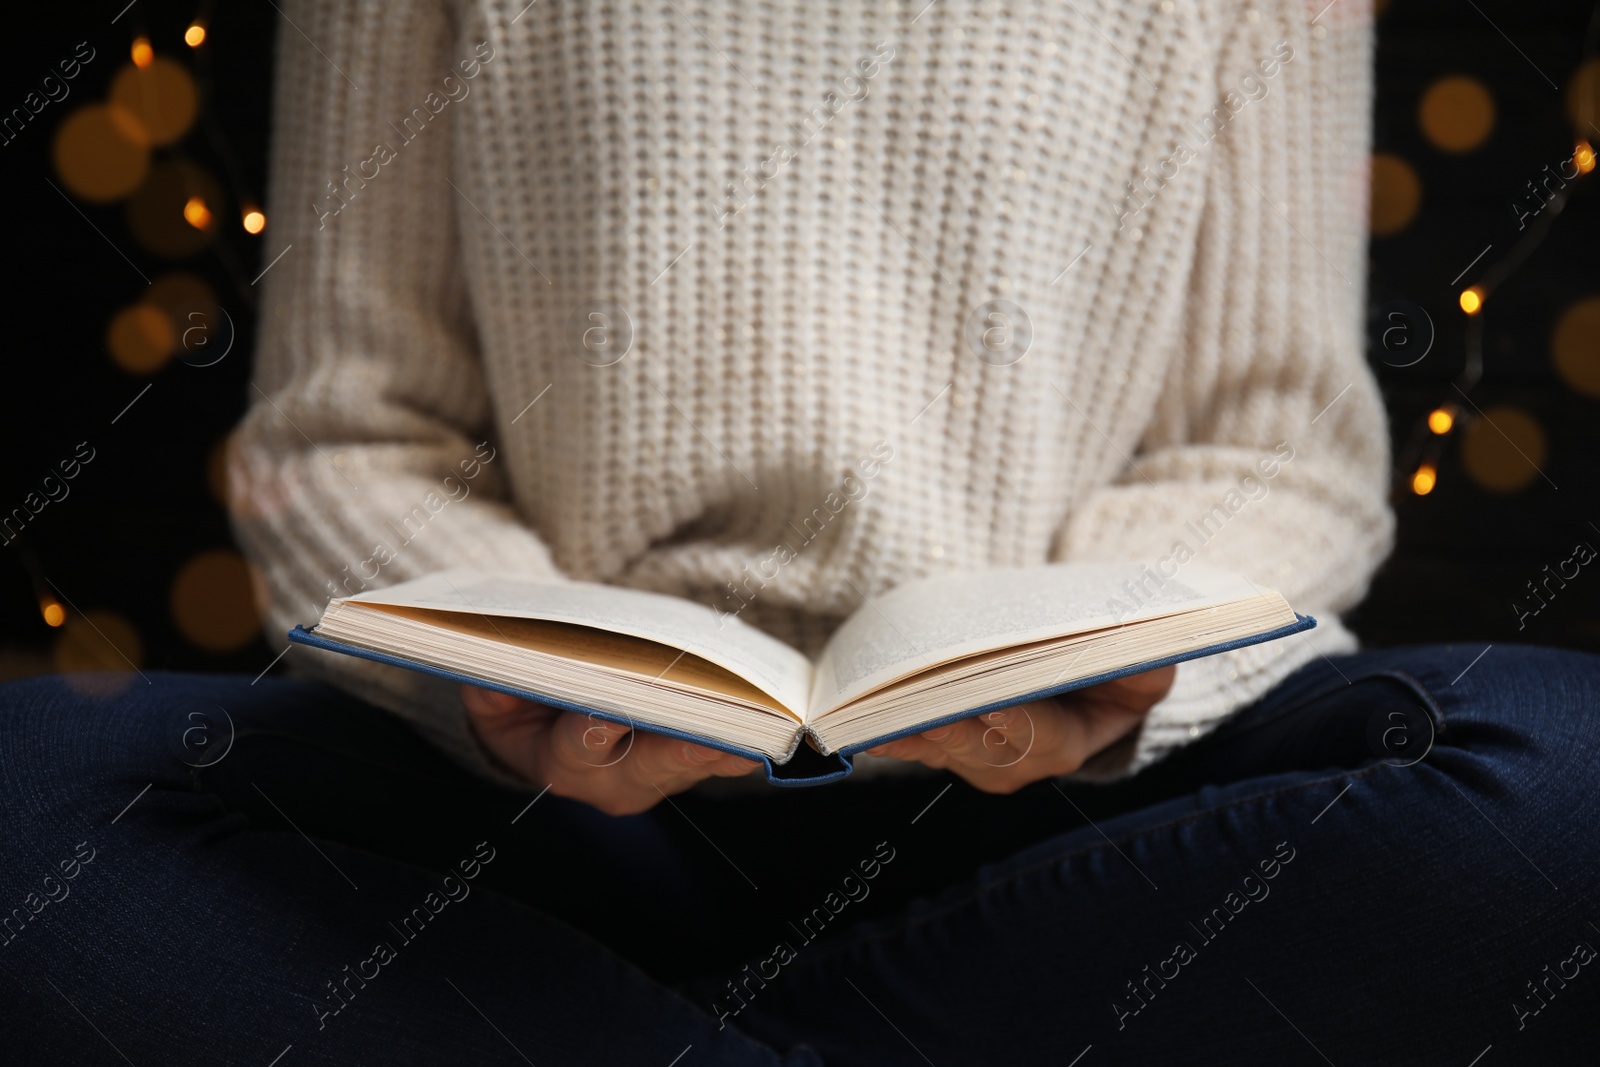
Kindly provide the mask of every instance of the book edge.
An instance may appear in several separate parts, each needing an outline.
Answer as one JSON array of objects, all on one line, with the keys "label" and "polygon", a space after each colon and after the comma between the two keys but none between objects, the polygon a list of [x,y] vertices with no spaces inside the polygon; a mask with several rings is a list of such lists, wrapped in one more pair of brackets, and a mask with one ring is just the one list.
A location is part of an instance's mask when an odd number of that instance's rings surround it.
[{"label": "book edge", "polygon": [[[1295,613],[1296,622],[1269,631],[1147,661],[1017,696],[1010,697],[968,710],[943,716],[836,750],[838,755],[848,758],[866,749],[979,715],[1036,700],[1048,698],[1078,689],[1186,661],[1202,658],[1288,636],[1314,628],[1317,624],[1316,618]],[[830,754],[821,737],[816,738],[824,754]]]},{"label": "book edge", "polygon": [[[445,679],[475,685],[632,728],[636,727],[727,752],[763,764],[768,782],[776,786],[790,788],[821,785],[847,777],[854,771],[853,756],[867,749],[971,717],[1034,700],[1043,699],[1126,676],[1285,637],[1316,627],[1317,619],[1296,613],[1295,622],[1269,631],[1131,665],[934,719],[831,751],[809,725],[798,726],[788,751],[779,759],[717,739],[657,725],[642,726],[628,718],[483,679],[323,637],[301,624],[287,634],[291,642],[402,668]],[[782,775],[778,769],[791,761],[807,737],[813,738],[822,757],[835,760],[839,769],[823,775],[801,778]]]},{"label": "book edge", "polygon": [[[766,764],[770,774],[773,761],[764,754],[719,739],[653,724],[643,724],[626,716],[581,705],[490,680],[443,668],[323,636],[300,624],[286,634],[291,642],[409,670],[435,677],[492,690],[620,725],[637,728],[703,745]],[[795,734],[786,753],[776,763],[781,765],[791,759],[807,734],[806,728],[796,724]]]}]

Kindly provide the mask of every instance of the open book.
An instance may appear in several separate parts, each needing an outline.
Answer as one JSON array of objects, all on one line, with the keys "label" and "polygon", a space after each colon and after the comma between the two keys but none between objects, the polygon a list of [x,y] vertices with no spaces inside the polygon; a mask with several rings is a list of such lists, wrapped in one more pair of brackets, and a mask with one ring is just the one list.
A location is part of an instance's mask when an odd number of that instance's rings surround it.
[{"label": "open book", "polygon": [[1037,567],[953,574],[918,580],[867,600],[837,628],[814,663],[799,651],[730,615],[682,598],[599,584],[505,579],[481,572],[449,571],[331,602],[318,625],[289,634],[294,641],[463,681],[643,729],[685,738],[766,763],[770,779],[781,784],[811,784],[848,775],[853,753],[943,723],[1176,662],[1280,637],[1312,627],[1316,621],[1295,614],[1280,595],[1238,578],[1192,566],[1152,591],[1138,587],[1141,567],[1109,564],[1055,564]]}]

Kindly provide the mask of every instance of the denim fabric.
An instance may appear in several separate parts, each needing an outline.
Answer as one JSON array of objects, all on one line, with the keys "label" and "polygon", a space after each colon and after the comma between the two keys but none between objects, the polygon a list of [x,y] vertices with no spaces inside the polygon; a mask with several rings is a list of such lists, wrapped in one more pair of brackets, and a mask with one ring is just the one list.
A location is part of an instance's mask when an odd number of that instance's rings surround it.
[{"label": "denim fabric", "polygon": [[323,686],[300,682],[169,675],[29,679],[0,689],[0,1030],[7,1062],[91,1064],[812,1064],[1479,1063],[1589,1063],[1600,1034],[1600,850],[1596,844],[1600,658],[1528,647],[1445,646],[1368,652],[1312,663],[1216,731],[1146,773],[1111,785],[1042,782],[1007,798],[984,795],[947,776],[927,774],[728,799],[684,793],[643,816],[615,819],[549,794],[501,790],[454,767],[388,715]]}]

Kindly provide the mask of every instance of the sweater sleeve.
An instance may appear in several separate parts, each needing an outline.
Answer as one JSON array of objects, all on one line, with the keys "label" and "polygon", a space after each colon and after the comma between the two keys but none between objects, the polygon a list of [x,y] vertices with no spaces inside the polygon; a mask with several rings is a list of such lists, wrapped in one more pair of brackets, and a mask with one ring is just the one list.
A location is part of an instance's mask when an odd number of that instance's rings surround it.
[{"label": "sweater sleeve", "polygon": [[[500,465],[488,437],[489,401],[470,322],[457,245],[458,193],[451,187],[452,125],[468,121],[458,98],[484,79],[484,51],[456,38],[440,3],[430,0],[308,0],[286,4],[278,48],[267,257],[277,256],[266,273],[251,406],[230,445],[230,506],[238,539],[264,579],[270,634],[280,645],[288,628],[317,620],[328,599],[458,565],[528,576],[556,575],[546,547],[508,505]],[[288,657],[291,668],[334,684],[398,714],[459,761],[483,773],[496,774],[470,731],[454,686],[417,674],[298,646]],[[426,110],[424,119],[406,123],[414,108]]]},{"label": "sweater sleeve", "polygon": [[[1255,72],[1267,96],[1250,99],[1204,149],[1207,186],[1181,324],[1160,401],[1126,472],[1078,504],[1058,534],[1054,555],[1061,560],[1145,562],[1180,581],[1190,551],[1197,564],[1238,574],[1281,592],[1295,609],[1320,621],[1309,633],[1181,664],[1172,692],[1153,709],[1140,732],[1093,762],[1095,775],[1135,771],[1210,729],[1318,654],[1350,651],[1356,643],[1336,615],[1357,603],[1391,544],[1393,519],[1387,505],[1388,441],[1380,395],[1364,360],[1363,317],[1367,155],[1370,135],[1372,22],[1361,4],[1340,4],[1311,27],[1301,4],[1285,2],[1230,13],[1217,73],[1216,100],[1245,100],[1241,77]],[[1259,75],[1259,62],[1282,56],[1284,39],[1295,52],[1270,79]]]}]

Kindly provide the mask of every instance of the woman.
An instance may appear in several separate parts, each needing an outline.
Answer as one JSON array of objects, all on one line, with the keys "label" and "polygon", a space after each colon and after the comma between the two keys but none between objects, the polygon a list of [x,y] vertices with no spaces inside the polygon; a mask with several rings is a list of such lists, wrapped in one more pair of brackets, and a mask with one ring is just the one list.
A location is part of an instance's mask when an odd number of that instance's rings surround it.
[{"label": "woman", "polygon": [[[1519,1061],[1565,1047],[1584,1025],[1575,982],[1600,942],[1592,905],[1596,660],[1574,653],[1474,646],[1359,652],[1337,615],[1357,602],[1391,542],[1385,425],[1360,338],[1372,27],[1365,6],[1276,3],[809,5],[313,0],[288,6],[281,44],[271,201],[283,257],[267,274],[255,401],[232,450],[236,529],[264,575],[273,633],[316,618],[327,598],[455,566],[615,583],[699,599],[810,651],[861,601],[923,574],[1062,561],[1199,562],[1274,587],[1321,624],[1308,635],[1207,658],[883,746],[870,774],[828,789],[780,793],[745,777],[753,765],[715,751],[300,648],[285,663],[305,680],[157,677],[110,694],[58,679],[9,687],[5,758],[15,898],[43,886],[50,911],[11,927],[13,1035],[74,1062],[130,1062],[821,1063],[1469,1062],[1490,1047]],[[775,577],[748,574],[870,452],[882,469]]]}]

